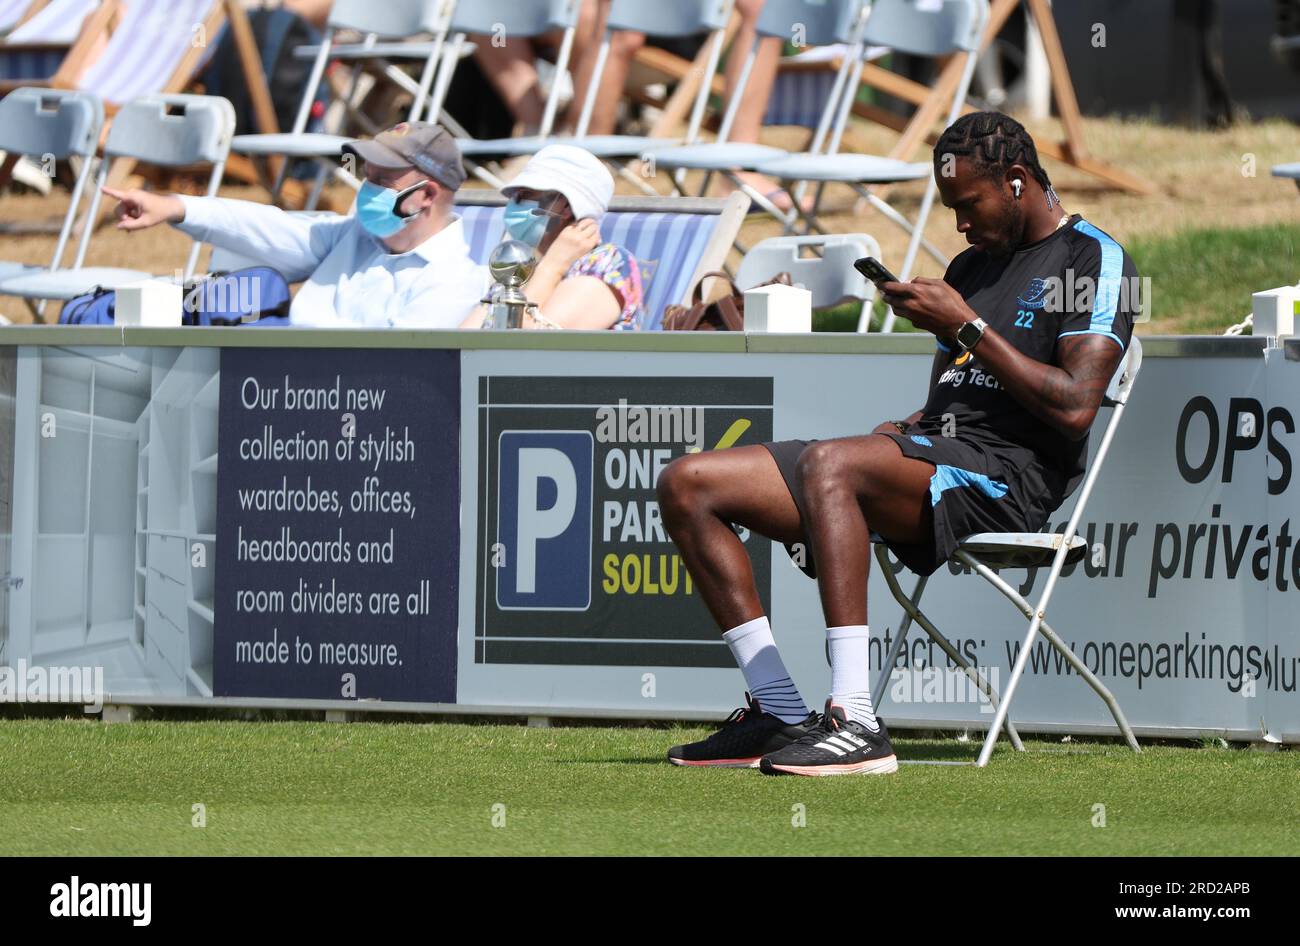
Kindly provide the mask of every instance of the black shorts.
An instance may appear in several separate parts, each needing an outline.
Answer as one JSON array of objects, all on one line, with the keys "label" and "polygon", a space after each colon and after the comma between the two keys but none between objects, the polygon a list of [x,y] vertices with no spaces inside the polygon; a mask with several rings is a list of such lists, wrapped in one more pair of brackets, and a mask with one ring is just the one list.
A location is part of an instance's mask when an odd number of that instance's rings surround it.
[{"label": "black shorts", "polygon": [[[1025,457],[1001,457],[981,445],[950,438],[918,434],[882,434],[895,440],[904,456],[929,462],[937,468],[931,478],[930,499],[934,526],[926,543],[905,544],[884,540],[897,559],[918,575],[929,575],[950,559],[962,538],[980,532],[1038,532],[1065,496],[1064,485],[1057,476],[1048,475],[1037,462],[1025,462]],[[797,506],[801,505],[794,478],[799,455],[812,441],[789,440],[762,444],[771,452]],[[817,577],[810,543],[805,539],[803,550],[785,546],[795,563],[811,578]]]}]

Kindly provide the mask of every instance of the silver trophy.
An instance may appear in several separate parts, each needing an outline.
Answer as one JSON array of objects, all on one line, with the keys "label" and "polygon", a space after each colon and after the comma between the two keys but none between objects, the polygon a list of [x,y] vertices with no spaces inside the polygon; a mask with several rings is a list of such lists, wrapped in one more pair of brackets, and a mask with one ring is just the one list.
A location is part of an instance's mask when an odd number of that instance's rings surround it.
[{"label": "silver trophy", "polygon": [[533,274],[537,262],[532,248],[526,244],[516,240],[505,240],[493,250],[487,264],[494,283],[487,297],[481,301],[488,306],[488,313],[482,327],[486,329],[522,329],[524,314],[529,308],[536,310],[536,305],[530,301],[522,291],[522,287]]}]

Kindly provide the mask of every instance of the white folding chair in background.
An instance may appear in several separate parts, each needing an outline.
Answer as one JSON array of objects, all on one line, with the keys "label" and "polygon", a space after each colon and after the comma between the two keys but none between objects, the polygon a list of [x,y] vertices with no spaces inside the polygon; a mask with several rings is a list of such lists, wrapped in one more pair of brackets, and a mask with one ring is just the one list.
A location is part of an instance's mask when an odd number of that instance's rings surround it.
[{"label": "white folding chair in background", "polygon": [[[930,162],[909,162],[884,156],[838,153],[838,134],[829,152],[786,156],[759,164],[755,170],[781,179],[792,193],[796,183],[817,182],[819,198],[823,184],[837,182],[851,186],[889,220],[909,234],[909,242],[899,275],[904,281],[910,278],[918,250],[924,247],[945,268],[949,260],[924,239],[924,229],[937,191]],[[903,53],[934,58],[950,56],[964,56],[961,75],[955,86],[944,124],[948,126],[961,114],[974,71],[983,30],[989,16],[988,0],[874,0],[863,36],[865,48],[885,45]],[[916,221],[910,221],[870,190],[869,186],[923,180],[928,181]],[[805,213],[795,199],[794,211],[810,230],[821,229],[816,219],[816,205],[811,213]],[[895,319],[892,309],[887,314],[882,330],[891,332]],[[856,96],[859,82],[855,80],[846,92],[848,97]],[[865,312],[858,331],[866,331]],[[858,77],[864,63],[858,63]],[[852,108],[850,100],[843,107]]]},{"label": "white folding chair in background", "polygon": [[[81,204],[97,148],[104,117],[102,104],[98,98],[84,92],[44,89],[17,89],[0,101],[0,148],[12,155],[25,155],[43,161],[65,161],[72,157],[81,158],[81,163],[48,271],[57,269],[60,265]],[[14,262],[0,261],[0,280],[42,271],[41,267]],[[38,317],[43,314],[44,302],[34,305],[34,312]]]},{"label": "white folding chair in background", "polygon": [[[500,37],[507,46],[513,40],[531,39],[553,31],[562,31],[562,38],[555,65],[556,81],[552,82],[544,106],[543,115],[536,139],[548,139],[553,131],[563,87],[559,79],[569,67],[577,24],[582,5],[581,0],[461,0],[452,14],[449,33],[453,36],[444,53],[428,111],[429,121],[439,121],[455,70],[470,46],[469,36]],[[454,125],[447,125],[458,136],[457,140],[467,170],[497,188],[504,186],[499,177],[483,168],[485,157],[504,152],[488,146],[502,143],[462,136]]]},{"label": "white folding chair in background", "polygon": [[715,141],[654,150],[653,155],[657,168],[676,172],[672,183],[682,193],[682,171],[693,170],[705,171],[699,194],[706,194],[713,173],[723,173],[760,208],[777,219],[788,224],[791,218],[774,205],[770,199],[739,177],[737,172],[753,169],[765,163],[789,155],[784,149],[757,143],[730,142],[729,136],[763,38],[776,38],[789,41],[797,23],[803,41],[810,47],[847,44],[850,51],[837,71],[810,148],[819,151],[833,131],[835,141],[848,117],[847,107],[841,112],[839,105],[854,68],[862,54],[862,34],[868,6],[861,0],[767,0],[757,21],[755,41],[748,51],[735,90],[728,103]]},{"label": "white folding chair in background", "polygon": [[[995,714],[975,765],[986,766],[1004,724],[1015,750],[1024,750],[1009,716],[1010,705],[1037,636],[1041,634],[1105,703],[1126,743],[1137,753],[1141,749],[1116,698],[1045,620],[1048,607],[1064,565],[1084,559],[1088,549],[1086,540],[1076,534],[1080,519],[1100,473],[1142,364],[1142,346],[1135,334],[1108,387],[1101,406],[1112,409],[1094,456],[1080,487],[1078,497],[1063,533],[980,533],[963,538],[953,558],[989,582],[1031,621],[1004,691],[1000,697],[920,609],[920,601],[929,578],[920,577],[909,599],[892,570],[885,544],[873,538],[878,565],[894,598],[906,612],[879,674],[872,694],[875,706],[879,707],[913,621],[960,667],[995,707]],[[1051,563],[1043,592],[1033,606],[994,569],[1039,567]]]},{"label": "white folding chair in background", "polygon": [[[221,182],[235,122],[234,108],[228,100],[219,97],[177,94],[145,96],[123,105],[113,120],[90,201],[89,220],[96,219],[110,165],[115,158],[126,158],[158,166],[176,168],[202,164],[212,165],[206,195],[215,197]],[[99,288],[113,289],[127,283],[153,278],[150,272],[120,267],[83,267],[94,228],[89,226],[83,230],[73,267],[0,279],[0,294],[40,300],[51,299],[65,301]],[[193,276],[202,246],[196,240],[191,247],[184,271],[184,279]]]},{"label": "white folding chair in background", "polygon": [[782,272],[790,273],[792,284],[803,286],[812,293],[812,309],[825,309],[854,299],[869,307],[876,296],[875,286],[853,266],[854,261],[865,256],[880,258],[881,253],[877,240],[866,234],[816,234],[812,235],[774,237],[762,240],[745,254],[736,273],[736,286],[744,291],[764,283]]},{"label": "white folding chair in background", "polygon": [[[245,134],[235,137],[231,150],[238,154],[261,158],[277,156],[314,160],[318,165],[317,177],[306,206],[314,207],[327,177],[331,173],[355,187],[360,186],[355,177],[333,162],[342,156],[343,145],[350,139],[342,134],[307,133],[307,126],[329,60],[346,59],[357,65],[366,60],[423,59],[425,63],[418,83],[390,63],[384,71],[414,96],[409,116],[413,121],[425,110],[448,29],[449,0],[335,0],[321,45],[295,51],[315,57],[291,131],[277,134]],[[271,190],[272,200],[277,200],[286,178],[289,162],[282,161]],[[335,37],[341,30],[362,33],[361,44],[335,44]],[[433,36],[431,43],[400,42],[427,33]],[[351,101],[359,72],[355,69],[351,87],[344,100]]]},{"label": "white folding chair in background", "polygon": [[710,83],[702,82],[693,104],[685,139],[677,138],[611,134],[589,135],[588,130],[608,59],[613,33],[621,31],[632,31],[663,39],[678,39],[706,34],[705,43],[708,49],[706,76],[716,72],[734,0],[678,0],[648,3],[643,0],[611,0],[605,30],[585,95],[582,110],[572,135],[552,136],[546,133],[507,139],[479,140],[463,143],[462,154],[473,156],[533,154],[548,144],[559,142],[579,147],[612,164],[615,170],[649,195],[658,194],[642,177],[627,170],[620,160],[643,159],[662,149],[696,141],[710,94]]}]

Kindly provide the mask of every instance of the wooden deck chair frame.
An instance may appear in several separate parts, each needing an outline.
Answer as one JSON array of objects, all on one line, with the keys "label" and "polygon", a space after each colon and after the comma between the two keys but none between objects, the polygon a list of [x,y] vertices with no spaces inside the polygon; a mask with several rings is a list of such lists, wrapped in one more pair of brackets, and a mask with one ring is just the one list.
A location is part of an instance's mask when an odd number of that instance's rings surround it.
[{"label": "wooden deck chair frame", "polygon": [[[826,146],[832,151],[838,148],[848,116],[846,109],[854,66],[865,51],[862,35],[871,5],[863,2],[858,9],[846,41],[850,52],[836,68],[834,83],[811,139],[810,149],[815,152]],[[746,194],[755,205],[784,224],[788,236],[793,220],[797,219],[797,210],[784,213],[766,196],[750,185],[735,172],[742,168],[717,165],[706,168],[699,193],[706,194],[714,173],[720,173],[728,178],[735,189]],[[729,143],[729,135],[763,38],[760,34],[747,52],[737,84],[737,90],[725,110],[714,147]],[[683,171],[692,163],[678,168],[671,177],[674,188],[685,195]],[[657,156],[661,160],[668,157],[668,166],[672,168],[673,149]],[[779,149],[758,147],[775,155],[786,154]],[[738,240],[735,247],[742,255],[748,251]],[[688,147],[679,150],[687,152],[693,150]]]},{"label": "wooden deck chair frame", "polygon": [[[201,36],[214,41],[224,23],[228,23],[237,46],[244,78],[250,90],[256,123],[261,131],[272,133],[278,129],[275,112],[253,32],[245,11],[239,0],[213,0],[199,26]],[[58,88],[78,88],[77,81],[86,67],[98,39],[115,28],[122,12],[120,0],[105,0],[92,16],[94,20],[83,26],[81,35],[49,85]],[[191,44],[161,89],[153,90],[153,94],[176,94],[185,91],[191,84],[208,50],[205,44]],[[106,181],[107,187],[122,188],[131,178],[138,161],[131,158],[118,158],[114,162]],[[104,102],[106,120],[101,139],[101,147],[111,126],[111,119],[123,103]],[[229,174],[247,180],[247,168],[228,167]]]},{"label": "wooden deck chair frame", "polygon": [[47,6],[50,0],[30,0],[22,15],[9,27],[9,32],[21,26],[29,20],[37,13]]},{"label": "wooden deck chair frame", "polygon": [[[6,52],[23,51],[65,53],[58,68],[51,76],[0,80],[0,96],[20,87],[76,89],[76,79],[90,63],[102,38],[113,30],[121,18],[123,11],[121,0],[101,0],[98,6],[88,14],[72,44],[39,43],[14,45],[6,44]],[[41,0],[39,6],[30,9],[24,17],[23,23],[50,2]]]},{"label": "wooden deck chair frame", "polygon": [[[1141,177],[1094,158],[1088,151],[1077,99],[1051,8],[1045,0],[1023,0],[1040,34],[1049,63],[1053,93],[1065,134],[1064,141],[1035,141],[1039,154],[1062,162],[1099,179],[1113,187],[1141,195],[1155,193],[1155,186]],[[889,157],[907,160],[922,142],[938,140],[932,129],[961,74],[960,64],[950,60],[941,70],[933,85],[929,87],[873,64],[866,64],[861,83],[918,106],[916,113],[908,120],[879,107],[860,103],[854,107],[854,114],[902,132]],[[979,54],[987,49],[1022,0],[991,0],[989,18],[980,43]],[[974,107],[965,106],[960,114],[977,111]]]},{"label": "wooden deck chair frame", "polygon": [[[379,33],[367,33],[359,43],[338,43],[338,33],[349,28],[339,20],[353,10],[332,15],[320,44],[295,48],[294,57],[312,60],[310,75],[304,87],[292,129],[285,135],[237,135],[232,148],[257,164],[260,158],[272,156],[280,157],[268,187],[273,202],[280,203],[280,195],[286,183],[288,163],[294,158],[314,160],[318,169],[304,206],[314,210],[326,182],[332,176],[357,189],[359,180],[336,163],[347,137],[327,133],[307,135],[306,130],[314,101],[331,60],[342,59],[355,64],[341,99],[349,115],[356,114],[360,75],[368,68],[413,96],[407,120],[414,121],[420,117],[431,94],[454,7],[452,0],[424,1],[422,21],[434,37],[431,42],[380,41]],[[394,64],[391,59],[424,60],[419,79],[415,81]]]},{"label": "wooden deck chair frame", "polygon": [[[1078,561],[1088,552],[1087,541],[1076,534],[1080,519],[1106,459],[1141,366],[1143,347],[1135,334],[1109,385],[1101,406],[1112,408],[1094,458],[1081,485],[1078,498],[1063,533],[984,533],[965,537],[952,557],[992,584],[1030,621],[1004,692],[1000,698],[982,674],[976,671],[919,607],[929,577],[919,578],[911,596],[906,595],[893,571],[884,542],[874,541],[876,559],[892,595],[906,612],[879,673],[872,693],[874,705],[879,707],[913,621],[961,668],[996,709],[975,766],[986,767],[1003,726],[1017,752],[1025,749],[1009,717],[1010,704],[1022,678],[1036,637],[1041,634],[1105,703],[1126,743],[1136,752],[1141,751],[1127,719],[1114,695],[1046,622],[1047,610],[1066,560]],[[1044,589],[1036,604],[1031,604],[996,572],[995,568],[1040,566],[1050,561],[1051,566]]]}]

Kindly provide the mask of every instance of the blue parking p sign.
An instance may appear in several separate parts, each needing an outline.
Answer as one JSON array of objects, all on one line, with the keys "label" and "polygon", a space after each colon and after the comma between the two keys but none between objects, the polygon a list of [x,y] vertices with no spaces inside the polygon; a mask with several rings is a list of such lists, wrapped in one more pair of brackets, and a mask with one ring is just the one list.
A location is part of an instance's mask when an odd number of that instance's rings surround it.
[{"label": "blue parking p sign", "polygon": [[590,431],[518,431],[501,431],[499,443],[498,513],[496,604],[501,610],[586,610],[591,605],[592,515],[594,443]]}]

